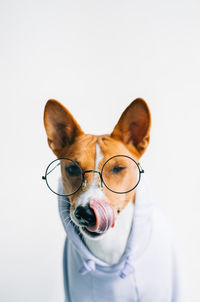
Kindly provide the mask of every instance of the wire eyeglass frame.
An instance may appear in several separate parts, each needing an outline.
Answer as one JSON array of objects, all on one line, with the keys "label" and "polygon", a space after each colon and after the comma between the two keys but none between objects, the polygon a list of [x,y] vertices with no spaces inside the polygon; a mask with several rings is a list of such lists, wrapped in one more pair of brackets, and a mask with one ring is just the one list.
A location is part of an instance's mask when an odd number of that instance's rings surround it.
[{"label": "wire eyeglass frame", "polygon": [[[99,174],[101,183],[100,187],[103,188],[103,185],[109,190],[114,193],[119,194],[124,194],[128,193],[136,188],[139,183],[141,178],[141,174],[145,172],[144,171],[141,166],[139,162],[137,162],[132,158],[130,156],[124,155],[115,155],[108,159],[103,165],[101,171],[93,170],[89,170],[83,171],[80,166],[77,162],[69,158],[58,158],[52,161],[47,167],[44,176],[42,176],[42,179],[46,181],[47,187],[55,194],[59,196],[67,196],[67,197],[72,195],[79,191],[79,190],[82,186],[82,189],[83,191],[85,186],[86,188],[86,183],[85,174],[90,173],[95,173]],[[135,186],[129,190],[124,192],[118,192],[113,190],[108,187],[104,181],[103,176],[102,176],[105,165],[112,159],[119,157],[125,157],[133,161],[136,165],[138,169],[139,173],[138,181],[137,182]],[[74,163],[80,169],[81,173],[81,183],[77,189],[72,193],[68,194],[60,194],[54,191],[49,185],[47,180],[47,176],[58,166],[62,164],[60,163],[59,163],[49,171],[48,172],[49,167],[55,162],[60,160],[68,160]]]}]

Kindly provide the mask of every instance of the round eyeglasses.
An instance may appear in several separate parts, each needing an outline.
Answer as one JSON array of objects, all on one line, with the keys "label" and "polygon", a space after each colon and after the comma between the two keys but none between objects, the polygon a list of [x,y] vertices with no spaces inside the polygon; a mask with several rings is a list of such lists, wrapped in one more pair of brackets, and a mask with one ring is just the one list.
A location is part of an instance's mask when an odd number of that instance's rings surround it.
[{"label": "round eyeglasses", "polygon": [[[144,171],[139,164],[132,158],[126,155],[117,155],[108,159],[103,165],[100,172],[95,170],[89,170],[83,171],[77,162],[71,159],[67,158],[59,158],[51,162],[48,166],[45,172],[45,176],[41,178],[45,180],[48,187],[52,192],[60,196],[69,196],[75,194],[81,187],[84,191],[87,185],[86,174],[89,173],[97,173],[100,178],[100,187],[103,188],[103,185],[109,190],[114,193],[120,194],[124,194],[129,192],[135,189],[139,183],[141,178],[141,174],[145,172]],[[60,194],[58,191],[58,181],[61,177],[65,190],[65,194]]]}]

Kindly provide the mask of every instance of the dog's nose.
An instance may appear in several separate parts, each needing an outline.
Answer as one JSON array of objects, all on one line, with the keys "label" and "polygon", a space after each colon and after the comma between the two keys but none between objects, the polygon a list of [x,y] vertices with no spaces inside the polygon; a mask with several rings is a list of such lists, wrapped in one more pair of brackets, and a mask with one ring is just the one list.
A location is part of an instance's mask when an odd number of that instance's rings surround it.
[{"label": "dog's nose", "polygon": [[76,209],[74,214],[79,223],[84,226],[89,226],[91,227],[95,225],[96,223],[96,217],[94,211],[90,208],[89,204],[85,206],[78,206]]}]

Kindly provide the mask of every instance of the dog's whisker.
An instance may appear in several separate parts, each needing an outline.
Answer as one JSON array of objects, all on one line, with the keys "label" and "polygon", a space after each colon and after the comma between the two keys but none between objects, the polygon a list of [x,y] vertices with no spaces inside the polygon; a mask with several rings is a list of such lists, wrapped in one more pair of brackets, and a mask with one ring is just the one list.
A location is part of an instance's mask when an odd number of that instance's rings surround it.
[{"label": "dog's whisker", "polygon": [[68,205],[64,204],[66,205],[60,205],[60,208],[67,209],[68,207]]},{"label": "dog's whisker", "polygon": [[60,212],[62,213],[70,211],[67,209],[62,210]]},{"label": "dog's whisker", "polygon": [[63,199],[62,198],[62,203],[69,204],[71,202],[69,200]]},{"label": "dog's whisker", "polygon": [[67,229],[68,225],[73,221],[71,219],[70,219],[67,224],[66,227]]},{"label": "dog's whisker", "polygon": [[63,203],[68,204],[70,204],[70,201],[66,200],[65,199]]},{"label": "dog's whisker", "polygon": [[70,217],[66,217],[64,220],[65,222],[69,220],[70,222],[71,220],[71,218]]}]

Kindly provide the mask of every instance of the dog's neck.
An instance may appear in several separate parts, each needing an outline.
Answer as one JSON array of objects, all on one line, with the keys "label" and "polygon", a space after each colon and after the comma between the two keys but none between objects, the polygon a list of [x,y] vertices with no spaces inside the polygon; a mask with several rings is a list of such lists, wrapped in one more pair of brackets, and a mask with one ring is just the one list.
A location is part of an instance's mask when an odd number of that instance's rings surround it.
[{"label": "dog's neck", "polygon": [[129,234],[131,229],[133,218],[133,209],[134,207],[133,202],[130,201],[123,211],[119,214],[114,227],[110,229],[103,235],[98,239],[92,239],[85,235],[84,234],[84,239],[87,246],[92,253],[98,258],[102,260],[108,264],[111,265],[118,263],[125,250]]}]

